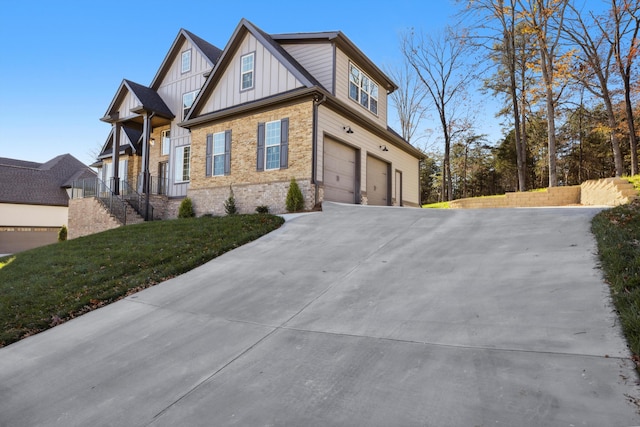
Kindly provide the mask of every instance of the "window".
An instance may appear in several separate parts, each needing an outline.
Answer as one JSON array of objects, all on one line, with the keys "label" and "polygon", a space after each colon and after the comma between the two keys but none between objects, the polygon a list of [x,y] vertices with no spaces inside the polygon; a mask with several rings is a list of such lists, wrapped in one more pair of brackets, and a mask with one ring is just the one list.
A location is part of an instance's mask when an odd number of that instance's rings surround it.
[{"label": "window", "polygon": [[183,94],[183,120],[185,119],[198,93],[198,90],[194,91]]},{"label": "window", "polygon": [[168,155],[170,151],[170,130],[163,130],[161,133],[161,154],[164,155]]},{"label": "window", "polygon": [[288,168],[288,134],[289,122],[287,117],[285,119],[258,124],[258,133],[257,170],[259,171]]},{"label": "window", "polygon": [[206,155],[205,176],[212,176],[229,175],[230,171],[231,136],[231,130],[207,135],[206,146]]},{"label": "window", "polygon": [[266,155],[266,162],[265,169],[278,169],[280,166],[280,149],[281,129],[281,125],[280,120],[266,123],[265,129],[266,135],[265,139]]},{"label": "window", "polygon": [[352,64],[350,64],[349,81],[349,97],[377,115],[378,111],[378,85],[356,67]]},{"label": "window", "polygon": [[245,90],[252,89],[254,84],[253,82],[254,66],[254,53],[250,53],[241,57],[241,90]]},{"label": "window", "polygon": [[186,73],[190,71],[191,69],[191,51],[190,49],[183,52],[182,51],[181,60],[181,73]]},{"label": "window", "polygon": [[188,182],[190,179],[190,146],[182,146],[176,148],[175,175],[175,182]]}]

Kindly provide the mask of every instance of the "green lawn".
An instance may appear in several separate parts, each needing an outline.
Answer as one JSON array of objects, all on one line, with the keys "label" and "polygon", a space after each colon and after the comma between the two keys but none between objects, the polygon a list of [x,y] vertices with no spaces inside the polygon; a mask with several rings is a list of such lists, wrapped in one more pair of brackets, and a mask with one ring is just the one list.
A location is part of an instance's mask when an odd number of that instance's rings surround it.
[{"label": "green lawn", "polygon": [[640,367],[640,200],[633,203],[602,211],[592,220],[592,230],[597,240],[598,250],[605,279],[609,285],[612,298],[620,319],[623,330],[638,367]]},{"label": "green lawn", "polygon": [[281,226],[284,221],[280,216],[254,214],[169,220],[132,225],[19,253],[11,257],[0,258],[0,347],[49,328],[64,321],[190,270],[226,252],[253,240]]}]

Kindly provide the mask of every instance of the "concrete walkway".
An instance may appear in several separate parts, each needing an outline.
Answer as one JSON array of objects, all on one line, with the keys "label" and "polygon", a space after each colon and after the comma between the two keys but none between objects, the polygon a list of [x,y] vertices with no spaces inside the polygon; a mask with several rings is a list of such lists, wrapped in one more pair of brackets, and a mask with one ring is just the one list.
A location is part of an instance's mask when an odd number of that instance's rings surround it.
[{"label": "concrete walkway", "polygon": [[429,210],[327,205],[322,213],[297,217],[272,234],[231,252],[191,272],[0,350],[0,426],[501,426],[626,426],[639,425],[637,376],[620,332],[595,257],[595,244],[588,227],[597,209],[579,208],[557,209]]}]

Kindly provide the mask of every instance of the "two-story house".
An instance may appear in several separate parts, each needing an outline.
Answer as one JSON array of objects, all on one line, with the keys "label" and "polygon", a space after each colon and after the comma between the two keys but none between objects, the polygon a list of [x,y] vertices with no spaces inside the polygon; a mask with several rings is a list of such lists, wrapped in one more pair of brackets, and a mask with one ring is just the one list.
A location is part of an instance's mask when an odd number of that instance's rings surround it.
[{"label": "two-story house", "polygon": [[233,191],[240,212],[253,212],[257,206],[266,205],[273,212],[284,212],[286,195],[291,178],[295,178],[302,189],[307,210],[326,201],[376,205],[419,206],[419,160],[422,154],[387,126],[388,96],[397,86],[341,32],[268,34],[243,18],[222,51],[184,29],[180,31],[150,86],[143,86],[124,79],[102,120],[113,126],[96,166],[102,166],[102,178],[116,192],[128,191],[127,186],[149,195],[157,217],[175,217],[180,197],[190,196],[197,214],[224,214],[224,202]]}]

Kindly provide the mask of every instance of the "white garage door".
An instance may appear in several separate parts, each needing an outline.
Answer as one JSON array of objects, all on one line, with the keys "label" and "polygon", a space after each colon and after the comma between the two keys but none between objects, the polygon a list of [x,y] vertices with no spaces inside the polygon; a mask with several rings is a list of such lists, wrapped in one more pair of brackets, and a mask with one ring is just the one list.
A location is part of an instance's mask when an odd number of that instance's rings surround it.
[{"label": "white garage door", "polygon": [[367,199],[369,205],[380,205],[384,206],[388,205],[389,196],[388,185],[389,178],[388,164],[374,157],[368,156],[367,159]]},{"label": "white garage door", "polygon": [[324,200],[348,203],[355,203],[356,185],[356,150],[353,148],[330,139],[325,138],[324,143]]}]

